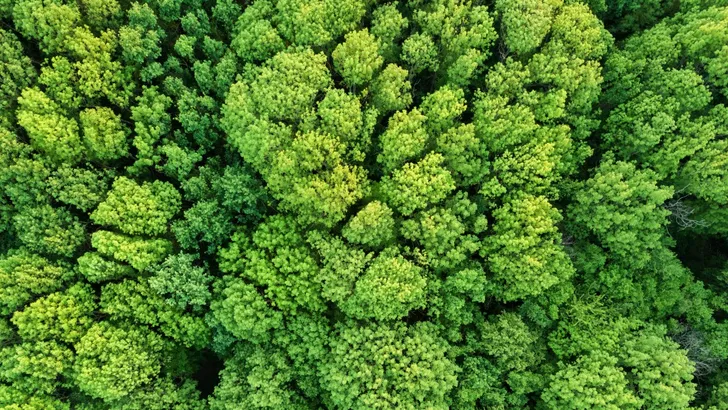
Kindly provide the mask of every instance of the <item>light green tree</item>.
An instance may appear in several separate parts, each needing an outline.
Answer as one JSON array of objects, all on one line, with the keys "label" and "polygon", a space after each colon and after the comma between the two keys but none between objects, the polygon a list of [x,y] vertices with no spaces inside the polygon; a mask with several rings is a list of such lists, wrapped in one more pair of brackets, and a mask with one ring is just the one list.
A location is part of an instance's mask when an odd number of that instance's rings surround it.
[{"label": "light green tree", "polygon": [[156,334],[140,328],[125,326],[116,326],[104,321],[93,325],[89,330],[74,346],[77,357],[74,364],[74,377],[78,386],[83,392],[106,401],[118,400],[128,395],[134,390],[151,382],[161,370],[161,354],[165,347],[165,342]]},{"label": "light green tree", "polygon": [[650,251],[659,246],[663,227],[667,222],[666,217],[671,213],[661,206],[673,193],[672,188],[657,185],[655,173],[649,170],[639,170],[632,164],[608,159],[601,163],[592,177],[581,184],[581,189],[575,194],[574,201],[569,209],[569,218],[592,233],[608,249],[615,260],[636,267],[642,267],[649,259]]},{"label": "light green tree", "polygon": [[3,315],[8,315],[33,299],[34,296],[59,290],[65,281],[73,277],[73,272],[64,264],[57,264],[26,249],[18,249],[7,253],[0,261],[0,296],[0,308]]},{"label": "light green tree", "polygon": [[79,119],[86,151],[93,159],[104,161],[117,159],[128,154],[128,144],[127,139],[128,131],[122,126],[120,118],[110,109],[106,107],[97,107],[84,110],[79,115]]},{"label": "light green tree", "polygon": [[350,242],[367,246],[378,247],[387,243],[394,239],[395,235],[395,223],[392,210],[385,204],[379,201],[372,201],[365,206],[350,219],[344,227],[341,234]]},{"label": "light green tree", "polygon": [[639,409],[643,403],[630,391],[628,380],[625,373],[617,364],[617,359],[607,354],[598,351],[586,356],[582,356],[573,364],[564,366],[552,376],[550,384],[544,391],[541,396],[545,406],[550,409],[571,409],[598,408],[607,410],[628,409]]},{"label": "light green tree", "polygon": [[390,325],[370,323],[362,326],[354,322],[343,322],[331,342],[331,354],[322,365],[322,377],[324,386],[329,392],[333,408],[364,409],[396,408],[409,409],[423,408],[448,409],[446,395],[457,383],[456,374],[458,367],[446,357],[448,345],[438,334],[437,328],[428,323],[419,323],[410,327],[398,321]]},{"label": "light green tree", "polygon": [[96,305],[94,301],[94,295],[90,286],[78,282],[63,292],[56,292],[38,299],[20,311],[16,311],[11,320],[18,330],[18,334],[25,340],[32,341],[55,340],[71,344],[75,342],[84,335],[87,329],[91,326]]},{"label": "light green tree", "polygon": [[574,269],[565,251],[561,246],[561,236],[556,225],[562,218],[558,211],[543,197],[525,196],[515,198],[494,211],[494,220],[492,228],[492,236],[485,238],[481,254],[487,261],[486,266],[493,276],[491,280],[497,298],[504,301],[510,301],[541,294],[561,282],[568,280],[574,273]]},{"label": "light green tree", "polygon": [[165,233],[168,228],[168,221],[179,211],[181,204],[181,197],[173,185],[163,181],[145,182],[140,185],[126,177],[119,177],[114,182],[106,198],[89,217],[97,224],[116,227],[124,233],[132,235],[157,235]]},{"label": "light green tree", "polygon": [[332,54],[334,66],[349,86],[353,87],[365,85],[372,79],[383,63],[383,58],[379,55],[377,42],[374,36],[370,34],[367,29],[361,31],[351,32],[346,34],[344,42],[338,45]]},{"label": "light green tree", "polygon": [[499,13],[503,35],[505,42],[509,49],[518,55],[524,55],[533,51],[539,46],[550,31],[554,16],[559,7],[564,3],[560,0],[556,0],[543,2],[523,0],[504,0],[496,2],[495,10]]},{"label": "light green tree", "polygon": [[211,303],[211,313],[220,324],[236,338],[256,343],[264,343],[269,341],[272,331],[283,326],[283,317],[281,312],[273,309],[253,285],[248,284],[241,280],[228,277],[214,287],[219,288],[219,293]]},{"label": "light green tree", "polygon": [[410,160],[415,159],[425,150],[428,139],[427,131],[425,128],[425,116],[416,108],[408,112],[402,111],[396,112],[389,120],[387,128],[380,137],[381,153],[377,156],[377,161],[382,164],[385,172],[390,172],[400,167],[406,162]]},{"label": "light green tree", "polygon": [[392,111],[402,110],[406,108],[412,103],[411,84],[408,80],[409,72],[395,64],[388,64],[373,81],[370,90],[372,97],[372,104],[382,115]]},{"label": "light green tree", "polygon": [[388,204],[392,206],[403,215],[411,215],[415,210],[425,208],[430,205],[444,200],[455,188],[455,184],[451,174],[442,164],[444,159],[442,155],[435,153],[430,153],[417,163],[409,163],[394,171],[391,176],[386,176],[382,179],[381,192],[386,198]]},{"label": "light green tree", "polygon": [[102,230],[93,233],[91,239],[91,244],[101,255],[113,258],[119,261],[126,262],[134,268],[140,271],[146,269],[149,265],[160,262],[172,251],[172,243],[165,239],[147,239],[139,237],[133,237]]}]

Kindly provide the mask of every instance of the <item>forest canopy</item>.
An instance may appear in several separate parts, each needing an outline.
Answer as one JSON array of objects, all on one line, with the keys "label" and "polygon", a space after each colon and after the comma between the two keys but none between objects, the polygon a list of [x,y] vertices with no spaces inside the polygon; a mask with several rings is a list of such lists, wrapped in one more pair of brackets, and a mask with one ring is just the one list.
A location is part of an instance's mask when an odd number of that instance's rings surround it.
[{"label": "forest canopy", "polygon": [[728,0],[410,0],[0,0],[0,410],[168,410],[339,409],[728,410]]}]

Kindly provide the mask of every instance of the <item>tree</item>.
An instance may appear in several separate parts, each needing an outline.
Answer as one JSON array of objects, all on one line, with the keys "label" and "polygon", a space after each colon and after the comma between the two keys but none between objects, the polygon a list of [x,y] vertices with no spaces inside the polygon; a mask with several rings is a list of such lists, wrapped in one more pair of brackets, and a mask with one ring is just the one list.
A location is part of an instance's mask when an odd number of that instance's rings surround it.
[{"label": "tree", "polygon": [[58,56],[50,59],[50,63],[45,67],[40,70],[40,74],[38,79],[38,83],[43,85],[45,89],[41,91],[65,113],[71,113],[80,109],[81,101],[81,96],[78,89],[75,85],[78,81],[78,74],[73,61],[65,56]]},{"label": "tree", "polygon": [[296,45],[305,46],[322,46],[345,33],[354,29],[366,12],[366,1],[356,0],[340,3],[324,0],[318,0],[304,4],[299,0],[285,0],[277,3],[276,7],[278,12],[272,19],[278,23],[278,29],[287,40]]},{"label": "tree", "polygon": [[216,410],[226,410],[231,408],[248,409],[271,408],[281,407],[295,410],[309,408],[310,405],[295,388],[291,366],[285,355],[280,350],[263,347],[256,345],[241,344],[232,357],[226,362],[226,366],[221,373],[221,382],[215,389],[214,395],[210,400],[210,408]]},{"label": "tree", "polygon": [[274,167],[267,179],[268,185],[281,201],[281,208],[295,212],[302,224],[321,224],[329,228],[344,218],[348,209],[368,192],[368,182],[364,170],[360,167],[347,164],[343,157],[345,146],[334,137],[316,132],[309,132],[296,136],[289,150],[281,150],[273,160]]},{"label": "tree", "polygon": [[0,29],[0,44],[2,44],[0,55],[0,60],[2,63],[0,70],[0,79],[2,79],[2,85],[0,89],[0,123],[5,124],[11,123],[13,119],[13,113],[16,106],[16,101],[22,90],[30,85],[37,75],[36,71],[32,66],[30,59],[24,55],[22,45],[16,36],[12,33],[6,30]]},{"label": "tree", "polygon": [[177,382],[172,378],[168,376],[156,379],[149,385],[145,386],[145,388],[132,391],[129,395],[115,401],[104,402],[112,408],[135,410],[149,409],[150,410],[161,410],[169,408],[173,408],[183,410],[203,410],[207,408],[204,399],[200,398],[200,394],[194,382],[190,380],[186,380],[181,383]]},{"label": "tree", "polygon": [[435,207],[414,214],[412,218],[401,222],[401,236],[421,245],[429,265],[437,271],[441,272],[454,270],[470,259],[480,248],[479,240],[472,234],[481,230],[475,226],[481,223],[480,221],[473,223],[472,217],[477,213],[477,206],[471,202],[463,195],[458,195],[450,201],[447,207]]},{"label": "tree", "polygon": [[[362,311],[361,306],[350,302],[358,279],[362,276],[366,267],[374,257],[374,253],[366,253],[362,250],[349,246],[341,239],[313,231],[306,237],[311,246],[321,256],[321,268],[316,280],[321,284],[321,292],[323,297],[335,303],[347,313],[352,312],[359,315],[371,315],[372,311]],[[373,289],[369,288],[370,297]]]},{"label": "tree", "polygon": [[460,409],[723,409],[728,377],[727,159],[728,123],[728,2],[724,0],[492,0],[343,0],[0,0],[0,410]]},{"label": "tree", "polygon": [[530,329],[518,314],[505,313],[479,326],[480,336],[478,349],[493,358],[492,362],[498,368],[504,371],[514,371],[518,372],[534,366],[543,360],[544,351],[538,347],[538,334]]},{"label": "tree", "polygon": [[503,406],[507,405],[506,400],[508,393],[499,383],[502,376],[498,370],[494,368],[487,359],[480,357],[466,357],[461,366],[462,372],[458,378],[459,384],[452,394],[454,406],[458,406],[464,409],[477,409],[477,406],[481,403],[494,406]]},{"label": "tree", "polygon": [[515,300],[542,293],[561,282],[568,280],[575,272],[567,255],[560,246],[561,238],[556,225],[562,219],[558,211],[552,207],[544,197],[525,196],[520,198],[515,198],[494,211],[493,235],[488,237],[485,241],[481,254],[487,261],[486,266],[493,276],[492,280],[497,299],[505,301]]},{"label": "tree", "polygon": [[645,407],[687,408],[695,392],[695,385],[691,382],[693,378],[694,365],[688,358],[685,351],[680,349],[676,343],[668,340],[660,333],[644,332],[638,336],[625,341],[620,354],[620,366],[632,369],[632,374],[627,376],[637,388],[637,392]]},{"label": "tree", "polygon": [[449,171],[442,167],[443,159],[442,154],[430,153],[417,163],[409,163],[392,173],[392,177],[386,176],[382,179],[381,190],[389,205],[391,205],[403,215],[411,215],[415,210],[425,208],[429,205],[444,200],[455,188],[454,181]]},{"label": "tree", "polygon": [[582,188],[575,195],[574,201],[569,210],[571,220],[584,227],[598,239],[611,253],[612,257],[619,262],[639,268],[644,265],[649,258],[649,252],[659,246],[663,227],[667,222],[666,218],[669,212],[660,206],[673,194],[672,189],[657,186],[655,173],[648,170],[637,170],[633,164],[607,159],[599,165],[593,177],[582,183]]},{"label": "tree", "polygon": [[[305,49],[279,53],[266,62],[256,79],[252,83],[250,89],[250,99],[260,114],[266,115],[272,120],[297,120],[312,105],[318,94],[329,86],[331,81],[328,71],[325,65],[325,57],[322,53],[316,54],[311,49]],[[284,99],[282,95],[290,96]],[[244,157],[246,152],[241,150]]]},{"label": "tree", "polygon": [[402,59],[408,64],[409,70],[415,74],[418,74],[424,70],[435,71],[439,68],[438,55],[436,46],[431,37],[425,34],[417,33],[409,37],[403,42],[402,49]]},{"label": "tree", "polygon": [[400,167],[409,160],[415,159],[425,150],[428,139],[427,131],[424,127],[425,117],[419,110],[415,109],[409,112],[401,111],[397,112],[390,118],[387,129],[380,137],[380,142],[382,151],[377,158],[378,162],[382,163],[385,172],[390,172]]},{"label": "tree", "polygon": [[372,13],[372,22],[370,32],[375,36],[379,43],[380,55],[387,61],[395,60],[397,56],[399,49],[397,42],[402,36],[404,30],[409,26],[409,21],[398,10],[399,2],[395,2],[377,6]]},{"label": "tree", "polygon": [[475,128],[473,124],[466,124],[461,126],[453,127],[436,138],[437,151],[441,153],[445,159],[445,163],[452,173],[457,185],[462,186],[475,185],[484,178],[489,169],[489,154],[485,147],[484,143],[476,137]]},{"label": "tree", "polygon": [[561,368],[552,378],[548,387],[541,396],[546,408],[561,409],[599,408],[616,410],[621,409],[637,409],[641,407],[641,401],[630,391],[625,373],[617,365],[617,359],[598,351],[588,356],[583,356],[575,363]]},{"label": "tree", "polygon": [[[691,203],[690,207],[701,214],[698,218],[706,223],[715,221],[712,228],[695,228],[702,231],[721,232],[724,228],[722,213],[716,210],[720,205],[704,195],[701,182],[682,177],[694,174],[696,166],[711,170],[715,151],[714,147],[725,133],[724,106],[716,103],[721,97],[725,76],[718,67],[722,65],[721,48],[725,33],[720,22],[725,20],[725,11],[717,8],[703,11],[695,4],[686,4],[683,12],[673,19],[665,19],[654,27],[631,36],[623,49],[611,54],[606,63],[607,88],[604,99],[614,106],[608,120],[607,134],[617,156],[642,162],[657,173],[660,179],[672,184],[683,194],[681,199]],[[631,138],[626,132],[626,128],[638,128],[645,137],[641,139]]]},{"label": "tree", "polygon": [[55,291],[61,288],[62,284],[73,276],[73,272],[64,264],[56,264],[23,248],[9,252],[0,261],[0,283],[2,283],[0,298],[2,310],[0,312],[4,315],[8,315],[31,300],[34,296]]},{"label": "tree", "polygon": [[32,409],[39,408],[44,408],[56,410],[66,410],[70,409],[69,404],[51,396],[45,395],[38,392],[30,394],[9,386],[3,385],[0,389],[0,404],[10,409],[23,409],[28,408]]},{"label": "tree", "polygon": [[424,407],[443,410],[448,407],[445,396],[457,383],[456,374],[457,366],[446,357],[447,343],[439,337],[437,329],[429,323],[419,323],[409,327],[398,321],[391,325],[379,324],[368,324],[361,326],[353,322],[345,322],[338,327],[337,334],[331,341],[331,355],[322,366],[322,374],[325,388],[330,392],[333,408],[365,409],[394,407],[408,409]]},{"label": "tree", "polygon": [[193,313],[187,313],[184,308],[170,304],[153,290],[146,279],[126,279],[120,282],[105,284],[102,289],[100,304],[102,312],[110,316],[113,320],[137,324],[143,326],[152,326],[165,336],[186,347],[195,347],[200,348],[208,344],[209,330],[202,317]]},{"label": "tree", "polygon": [[12,9],[13,19],[18,29],[23,35],[38,41],[44,52],[52,53],[64,48],[66,41],[81,18],[81,14],[75,4],[65,4],[61,1],[55,0],[23,0],[16,3]]},{"label": "tree", "polygon": [[271,23],[271,18],[275,12],[275,7],[273,3],[268,1],[257,1],[244,9],[235,25],[236,33],[231,42],[231,46],[239,57],[247,62],[265,61],[285,48],[284,42],[278,31]]},{"label": "tree", "polygon": [[101,230],[92,234],[91,241],[92,246],[103,256],[111,257],[119,261],[128,262],[133,268],[141,271],[150,265],[156,263],[161,262],[167,254],[171,252],[172,246],[170,241],[163,239],[148,239],[127,236],[108,231]]},{"label": "tree", "polygon": [[90,26],[100,31],[105,28],[118,27],[122,12],[121,5],[115,0],[106,2],[97,0],[83,0],[81,8],[85,19]]},{"label": "tree", "polygon": [[360,99],[339,89],[329,89],[324,97],[317,105],[317,113],[320,120],[319,129],[324,133],[335,137],[348,147],[347,158],[357,162],[361,162],[370,148],[371,142],[369,124],[365,124],[368,120],[369,113],[362,113]]},{"label": "tree", "polygon": [[[119,28],[118,33],[122,59],[126,64],[135,65],[141,65],[146,62],[153,61],[161,55],[160,41],[164,34],[163,30],[158,25],[157,17],[148,4],[133,3],[127,11],[129,24]],[[153,67],[152,63],[147,67]]]},{"label": "tree", "polygon": [[449,86],[445,86],[432,93],[425,96],[421,104],[423,112],[427,119],[427,129],[430,134],[435,136],[447,131],[458,124],[459,117],[466,111],[467,107],[463,90]]},{"label": "tree", "polygon": [[251,235],[241,230],[235,233],[229,246],[219,251],[219,267],[225,273],[239,275],[264,289],[264,295],[271,301],[273,306],[287,313],[294,313],[301,309],[321,313],[325,308],[321,293],[321,287],[317,280],[319,267],[313,253],[306,244],[301,226],[291,216],[275,215],[264,220]]},{"label": "tree", "polygon": [[75,216],[64,208],[57,208],[47,205],[26,208],[14,216],[14,222],[15,228],[18,233],[18,237],[28,249],[44,254],[57,255],[69,257],[86,241],[86,235],[83,226]]},{"label": "tree", "polygon": [[75,119],[66,117],[60,107],[44,93],[36,88],[28,88],[23,91],[18,99],[19,108],[17,112],[18,124],[25,129],[29,136],[33,147],[46,154],[47,158],[55,163],[66,162],[73,163],[79,161],[83,148],[79,132],[79,126]]},{"label": "tree", "polygon": [[548,343],[551,350],[562,359],[586,355],[590,352],[599,351],[613,352],[617,351],[622,335],[629,334],[639,327],[639,322],[631,318],[622,316],[617,312],[607,307],[601,297],[595,296],[585,296],[580,299],[575,298],[569,302],[563,311],[557,327],[550,334]]},{"label": "tree", "polygon": [[[450,274],[443,282],[439,290],[439,294],[433,295],[428,307],[428,312],[443,327],[443,335],[449,341],[455,343],[463,341],[464,327],[482,319],[481,306],[486,300],[488,288],[485,274],[481,266],[474,263],[454,273]],[[471,387],[464,387],[465,391]],[[456,396],[462,393],[455,393]],[[464,378],[458,380],[465,380]]]},{"label": "tree", "polygon": [[422,268],[402,257],[396,248],[387,248],[376,257],[357,280],[351,296],[345,303],[345,309],[350,316],[357,318],[371,318],[380,320],[397,319],[404,317],[412,310],[425,307],[427,280],[425,273]]},{"label": "tree", "polygon": [[366,29],[361,31],[353,32],[346,34],[345,41],[337,46],[332,55],[334,66],[348,85],[353,87],[367,84],[374,76],[383,63],[383,58],[379,55],[377,42],[374,37]]},{"label": "tree", "polygon": [[77,259],[79,272],[91,283],[96,283],[104,281],[113,280],[128,276],[133,276],[136,272],[131,266],[122,264],[105,258],[97,252],[87,252]]},{"label": "tree", "polygon": [[683,166],[677,179],[679,185],[686,188],[697,197],[712,203],[719,204],[724,204],[728,198],[728,193],[726,193],[723,182],[727,176],[721,165],[726,159],[725,154],[726,140],[720,140],[711,142],[693,157]]},{"label": "tree", "polygon": [[385,114],[391,111],[403,110],[409,106],[412,102],[411,85],[407,78],[409,74],[408,71],[394,64],[388,64],[379,74],[372,83],[371,88],[372,98],[372,102],[374,106],[381,114]]},{"label": "tree", "polygon": [[[484,63],[491,54],[491,48],[497,37],[492,16],[486,6],[442,0],[438,0],[412,9],[413,18],[421,32],[412,35],[403,45],[402,60],[409,61],[412,56],[428,65],[432,70],[436,70],[441,83],[449,83],[456,87],[467,87],[484,71]],[[434,52],[428,44],[430,39],[439,39],[434,54],[434,60],[427,56]],[[407,46],[408,41],[412,42]]]},{"label": "tree", "polygon": [[229,277],[221,283],[216,284],[220,294],[211,304],[212,315],[226,330],[239,339],[259,343],[268,342],[271,336],[271,331],[283,326],[283,317],[280,311],[277,311],[270,307],[268,302],[260,295],[255,287],[240,280]]},{"label": "tree", "polygon": [[97,224],[117,227],[122,232],[133,235],[159,235],[166,232],[168,221],[179,211],[181,198],[175,187],[166,182],[156,181],[150,183],[146,182],[140,185],[125,177],[119,177],[114,182],[106,198],[89,217]]},{"label": "tree", "polygon": [[722,410],[725,406],[726,390],[726,386],[725,381],[714,388],[711,394],[706,408],[709,410]]},{"label": "tree", "polygon": [[89,330],[74,346],[77,356],[74,366],[74,376],[78,386],[83,392],[106,401],[113,401],[123,398],[136,389],[151,382],[161,369],[161,354],[165,347],[165,342],[155,333],[128,326],[115,326],[105,321],[93,325]]},{"label": "tree", "polygon": [[557,9],[562,5],[561,1],[540,2],[515,0],[496,1],[496,11],[500,14],[501,22],[501,27],[508,49],[519,55],[524,55],[535,50],[542,42],[551,28],[552,22]]},{"label": "tree", "polygon": [[220,204],[216,201],[213,200],[209,201],[200,201],[184,212],[184,219],[175,221],[171,228],[177,240],[182,248],[190,250],[199,250],[202,243],[208,243],[211,249],[222,245],[230,236],[234,229],[233,221],[228,213],[221,209]]},{"label": "tree", "polygon": [[[573,369],[590,362],[593,355],[597,352],[619,368],[627,370],[618,377],[625,380],[636,401],[631,406],[635,408],[648,407],[687,408],[695,387],[692,381],[695,368],[693,363],[689,361],[686,350],[681,350],[676,343],[665,337],[665,329],[644,323],[634,318],[622,316],[597,298],[573,300],[561,320],[556,331],[551,334],[549,345],[563,359],[576,357],[576,362],[568,365]],[[573,394],[573,389],[569,388],[561,395]],[[591,400],[599,400],[598,396]]]},{"label": "tree", "polygon": [[[722,233],[728,228],[728,219],[725,214],[723,205],[728,198],[724,193],[722,181],[727,177],[722,165],[725,160],[725,140],[718,140],[710,142],[700,151],[693,156],[682,168],[676,179],[676,186],[682,191],[689,192],[698,199],[694,201],[684,201],[690,204],[686,208],[690,214],[696,212],[694,216],[690,215],[690,223],[696,231]],[[682,204],[683,200],[679,199],[674,204]]]},{"label": "tree", "polygon": [[117,159],[128,154],[128,147],[127,138],[128,132],[122,125],[120,119],[111,109],[104,107],[97,107],[84,110],[79,115],[80,124],[83,134],[83,140],[87,153],[94,159],[105,161]]},{"label": "tree", "polygon": [[24,340],[33,341],[55,340],[71,344],[77,341],[83,336],[92,323],[92,315],[96,307],[92,290],[88,285],[78,283],[62,292],[56,292],[36,300],[21,311],[16,311],[12,318],[12,322],[18,329],[18,333]]},{"label": "tree", "polygon": [[391,241],[395,236],[395,223],[392,210],[384,203],[377,201],[372,201],[365,206],[347,222],[342,231],[342,235],[350,242],[367,246],[378,247]]},{"label": "tree", "polygon": [[[298,213],[302,223],[319,223],[330,226],[343,219],[348,208],[365,194],[367,187],[364,173],[361,168],[347,164],[343,157],[347,148],[346,143],[333,136],[303,126],[299,132],[293,133],[290,123],[304,122],[311,112],[318,95],[330,85],[331,81],[323,54],[315,54],[309,49],[278,53],[265,64],[251,83],[240,82],[233,86],[222,109],[224,116],[222,123],[233,143],[240,151],[244,159],[262,174],[274,196],[280,200],[283,208]],[[325,111],[326,104],[318,106]]]},{"label": "tree", "polygon": [[177,220],[172,225],[172,229],[182,249],[198,250],[203,248],[203,244],[208,244],[207,253],[213,253],[228,240],[235,229],[234,222],[239,221],[258,221],[264,214],[266,204],[270,199],[260,180],[253,175],[253,171],[246,167],[230,166],[222,170],[217,170],[217,164],[213,162],[200,168],[200,175],[189,178],[182,186],[185,200],[194,201],[194,205],[184,212],[184,219]]},{"label": "tree", "polygon": [[52,197],[59,202],[72,205],[81,210],[87,212],[97,206],[103,199],[109,188],[109,175],[93,169],[63,166],[55,170],[47,179],[47,189]]},{"label": "tree", "polygon": [[132,108],[132,119],[134,120],[136,137],[134,137],[133,145],[137,150],[136,156],[137,160],[132,171],[135,172],[151,165],[158,161],[154,153],[154,146],[159,140],[163,136],[170,132],[170,115],[166,112],[171,105],[172,101],[169,97],[159,92],[156,87],[150,87],[144,89],[141,96],[137,97],[137,105]]},{"label": "tree", "polygon": [[71,373],[71,365],[74,359],[72,350],[54,341],[42,341],[40,342],[26,342],[5,347],[0,350],[0,358],[2,358],[2,365],[0,365],[0,379],[9,384],[16,389],[30,395],[37,395],[41,397],[45,395],[52,395],[59,386],[57,380],[62,377],[67,376]]},{"label": "tree", "polygon": [[184,254],[168,256],[160,265],[148,268],[154,274],[149,280],[150,287],[161,296],[170,304],[183,309],[189,306],[198,308],[205,305],[211,296],[208,287],[212,279],[203,268],[192,265],[195,260],[194,255]]}]

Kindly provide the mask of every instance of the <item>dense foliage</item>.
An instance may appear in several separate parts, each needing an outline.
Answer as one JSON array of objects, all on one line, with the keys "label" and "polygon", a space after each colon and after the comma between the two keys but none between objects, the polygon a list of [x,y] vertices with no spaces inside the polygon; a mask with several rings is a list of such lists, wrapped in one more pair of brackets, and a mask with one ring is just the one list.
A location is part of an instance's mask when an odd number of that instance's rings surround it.
[{"label": "dense foliage", "polygon": [[728,410],[728,1],[722,0],[420,0],[393,2],[361,0],[0,0],[0,410],[462,409]]}]

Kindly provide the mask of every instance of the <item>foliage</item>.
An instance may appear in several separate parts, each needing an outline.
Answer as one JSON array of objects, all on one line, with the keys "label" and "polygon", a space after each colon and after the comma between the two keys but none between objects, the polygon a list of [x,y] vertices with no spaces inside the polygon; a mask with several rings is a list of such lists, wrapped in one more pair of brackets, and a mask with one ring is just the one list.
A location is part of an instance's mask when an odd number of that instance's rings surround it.
[{"label": "foliage", "polygon": [[105,200],[91,213],[90,217],[96,224],[116,227],[123,232],[132,235],[158,235],[164,233],[167,228],[167,222],[178,212],[180,205],[180,195],[171,184],[157,181],[140,185],[125,177],[119,177],[114,182]]},{"label": "foliage", "polygon": [[164,342],[158,335],[132,327],[117,327],[104,322],[93,325],[75,346],[77,358],[74,368],[75,378],[80,389],[90,395],[108,401],[119,399],[127,395],[133,390],[151,381],[154,376],[160,371],[161,364],[159,355],[164,347]]},{"label": "foliage", "polygon": [[149,282],[151,288],[166,299],[168,303],[175,305],[183,309],[189,305],[194,306],[204,306],[211,296],[207,286],[212,278],[206,274],[205,269],[193,265],[194,257],[188,254],[171,255],[163,261],[160,265],[148,268],[154,272]]},{"label": "foliage", "polygon": [[347,0],[0,0],[0,410],[475,409],[725,409],[728,398],[728,61],[728,2],[724,0],[423,0],[401,1]]},{"label": "foliage", "polygon": [[649,258],[650,249],[659,246],[662,228],[667,222],[668,211],[660,207],[664,201],[672,196],[672,189],[658,187],[654,172],[637,170],[631,163],[605,161],[599,167],[593,177],[583,183],[585,187],[575,195],[572,211],[572,220],[592,232],[616,260],[639,267],[643,265]]},{"label": "foliage", "polygon": [[92,315],[96,307],[94,301],[94,295],[90,286],[79,283],[62,292],[52,293],[33,302],[21,311],[16,311],[11,320],[18,330],[18,335],[25,340],[58,340],[67,343],[73,343],[83,336],[92,323]]},{"label": "foliage", "polygon": [[445,396],[455,385],[457,367],[446,358],[447,344],[436,336],[431,325],[422,323],[409,327],[399,322],[391,326],[384,324],[361,326],[354,323],[343,323],[331,343],[332,353],[328,363],[322,365],[323,380],[330,390],[337,408],[363,409],[368,408],[394,408],[413,409],[421,407],[440,409],[447,408]]},{"label": "foliage", "polygon": [[502,300],[509,301],[539,294],[562,281],[568,280],[573,273],[573,269],[567,255],[559,246],[560,240],[556,225],[561,218],[557,210],[551,207],[544,197],[525,196],[514,200],[494,211],[493,235],[486,241],[481,252],[486,259],[488,268],[493,274],[493,281]]}]

